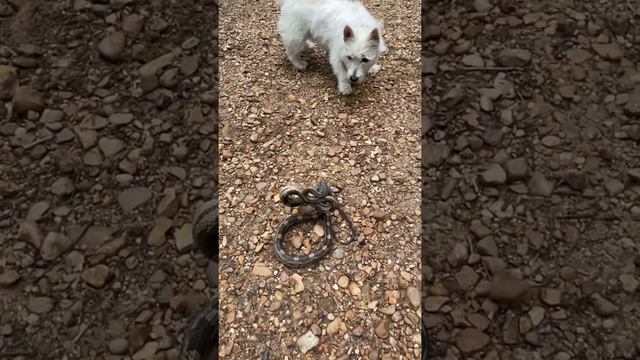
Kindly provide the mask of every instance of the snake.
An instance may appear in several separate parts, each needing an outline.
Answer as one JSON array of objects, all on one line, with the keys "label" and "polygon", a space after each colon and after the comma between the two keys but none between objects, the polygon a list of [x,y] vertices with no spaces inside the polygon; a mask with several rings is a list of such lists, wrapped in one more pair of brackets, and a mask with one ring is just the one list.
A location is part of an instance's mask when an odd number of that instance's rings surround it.
[{"label": "snake", "polygon": [[[214,290],[213,298],[208,302],[208,306],[198,313],[185,330],[185,340],[181,349],[180,360],[209,360],[218,359],[219,312],[218,307],[218,284],[212,281],[211,285]],[[193,224],[192,235],[197,246],[210,262],[210,266],[217,268],[219,257],[218,253],[219,239],[218,225],[219,205],[218,199],[213,199],[200,205],[195,211]]]},{"label": "snake", "polygon": [[[293,186],[287,186],[280,191],[280,201],[284,205],[292,208],[296,208],[309,205],[313,208],[312,212],[292,215],[281,222],[275,234],[274,251],[276,258],[286,266],[292,268],[299,268],[308,266],[321,260],[331,249],[334,238],[339,244],[347,245],[354,241],[357,236],[355,226],[351,218],[341,206],[334,192],[325,180],[321,180],[316,188],[300,188]],[[303,222],[314,221],[323,217],[324,231],[324,238],[318,249],[304,255],[295,256],[290,254],[285,250],[284,241],[286,233],[294,226]],[[352,232],[346,240],[339,239],[332,230],[332,213],[336,210],[345,219]]]},{"label": "snake", "polygon": [[217,198],[204,203],[197,208],[194,217],[193,228],[192,232],[193,238],[198,247],[208,259],[218,264],[219,240],[219,221],[218,216],[219,202]]}]

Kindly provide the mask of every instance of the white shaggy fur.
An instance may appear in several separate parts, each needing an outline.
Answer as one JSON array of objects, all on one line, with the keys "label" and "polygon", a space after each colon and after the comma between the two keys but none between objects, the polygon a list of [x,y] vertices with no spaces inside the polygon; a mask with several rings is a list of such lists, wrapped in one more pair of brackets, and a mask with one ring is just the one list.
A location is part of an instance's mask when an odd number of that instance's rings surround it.
[{"label": "white shaggy fur", "polygon": [[360,1],[354,0],[280,0],[281,12],[277,29],[289,60],[296,68],[303,70],[307,68],[308,63],[301,58],[301,53],[312,48],[315,42],[328,52],[330,63],[338,82],[338,90],[341,95],[348,95],[352,93],[352,85],[362,83],[367,75],[375,75],[380,69],[378,62],[379,56],[387,50],[383,38],[383,23],[372,16]]}]

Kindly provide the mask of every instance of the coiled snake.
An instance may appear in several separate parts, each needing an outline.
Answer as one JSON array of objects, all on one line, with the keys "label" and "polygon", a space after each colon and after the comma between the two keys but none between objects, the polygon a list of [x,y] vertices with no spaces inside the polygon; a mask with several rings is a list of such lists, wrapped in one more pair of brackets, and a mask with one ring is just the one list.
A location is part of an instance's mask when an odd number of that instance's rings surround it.
[{"label": "coiled snake", "polygon": [[[291,215],[282,222],[277,229],[274,244],[274,251],[277,259],[287,266],[293,268],[305,267],[320,260],[331,250],[331,246],[334,239],[341,244],[345,245],[349,244],[355,240],[357,235],[353,222],[349,216],[340,205],[334,192],[330,187],[325,180],[321,180],[319,184],[316,188],[307,188],[301,189],[296,187],[288,186],[283,189],[280,194],[280,199],[283,204],[292,208],[300,207],[310,205],[314,210],[309,213]],[[293,256],[286,252],[284,245],[284,239],[287,231],[293,226],[302,222],[314,220],[324,216],[324,239],[319,248],[305,255]],[[350,237],[343,241],[336,237],[332,229],[332,211],[337,210],[341,216],[345,219],[351,231]]]},{"label": "coiled snake", "polygon": [[[311,205],[314,209],[313,213],[292,216],[286,219],[280,226],[276,234],[275,250],[277,258],[290,267],[299,267],[308,265],[319,260],[329,252],[334,236],[332,230],[331,213],[336,209],[346,219],[351,229],[351,235],[347,241],[337,241],[345,245],[351,242],[356,238],[355,226],[338,202],[334,193],[325,181],[321,181],[317,189],[300,189],[292,187],[287,187],[281,192],[280,197],[283,204],[292,207]],[[219,325],[217,288],[214,296],[208,307],[197,316],[187,330],[181,356],[181,360],[211,360],[218,359],[218,333]],[[299,222],[316,219],[324,215],[325,238],[319,250],[303,256],[292,256],[284,251],[283,243],[285,234],[291,227]],[[219,237],[218,232],[218,199],[202,204],[196,213],[194,223],[193,236],[202,252],[217,265]],[[422,360],[427,360],[431,352],[424,314],[422,321]],[[262,360],[270,360],[270,351],[266,350],[262,355]],[[217,283],[212,286],[217,287]]]}]

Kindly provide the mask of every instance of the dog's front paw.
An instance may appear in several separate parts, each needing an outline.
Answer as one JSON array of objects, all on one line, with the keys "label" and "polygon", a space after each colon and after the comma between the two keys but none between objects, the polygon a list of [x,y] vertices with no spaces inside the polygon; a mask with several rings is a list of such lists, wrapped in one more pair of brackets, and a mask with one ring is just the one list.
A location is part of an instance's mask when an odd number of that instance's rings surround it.
[{"label": "dog's front paw", "polygon": [[369,76],[373,76],[377,74],[378,73],[380,69],[380,65],[379,64],[375,64],[369,69],[368,74]]},{"label": "dog's front paw", "polygon": [[340,94],[341,95],[346,96],[352,94],[353,91],[351,85],[348,83],[340,83],[338,86],[338,90]]}]

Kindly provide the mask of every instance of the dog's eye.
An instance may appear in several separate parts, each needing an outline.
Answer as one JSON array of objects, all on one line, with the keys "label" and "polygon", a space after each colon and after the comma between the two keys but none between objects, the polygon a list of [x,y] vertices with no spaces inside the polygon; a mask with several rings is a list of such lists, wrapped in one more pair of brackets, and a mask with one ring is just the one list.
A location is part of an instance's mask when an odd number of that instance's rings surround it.
[{"label": "dog's eye", "polygon": [[362,61],[364,63],[370,62],[369,61],[369,59],[367,58],[362,58],[361,62]]},{"label": "dog's eye", "polygon": [[348,61],[349,60],[353,60],[353,57],[351,56],[347,56]]}]

